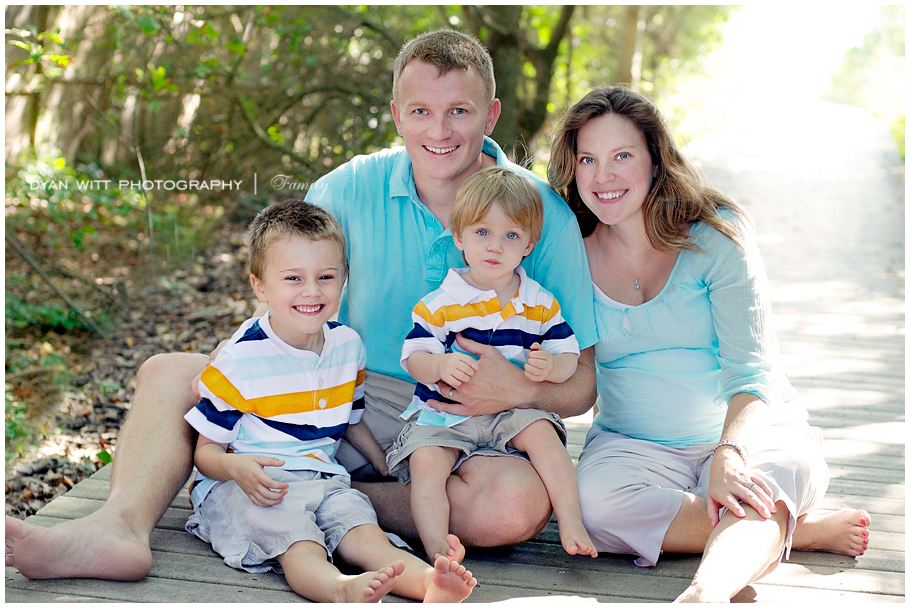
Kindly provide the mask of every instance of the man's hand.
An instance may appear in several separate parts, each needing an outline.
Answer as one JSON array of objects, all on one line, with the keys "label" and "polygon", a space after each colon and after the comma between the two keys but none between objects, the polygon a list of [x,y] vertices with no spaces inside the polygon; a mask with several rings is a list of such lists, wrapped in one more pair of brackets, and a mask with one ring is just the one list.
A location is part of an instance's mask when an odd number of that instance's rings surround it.
[{"label": "man's hand", "polygon": [[462,349],[478,357],[479,369],[468,382],[463,383],[457,388],[444,382],[439,382],[440,394],[458,402],[454,404],[443,403],[432,400],[428,404],[442,411],[454,414],[472,416],[494,414],[513,408],[530,401],[521,389],[529,382],[525,379],[523,371],[502,356],[495,347],[478,343],[458,334],[455,339]]}]

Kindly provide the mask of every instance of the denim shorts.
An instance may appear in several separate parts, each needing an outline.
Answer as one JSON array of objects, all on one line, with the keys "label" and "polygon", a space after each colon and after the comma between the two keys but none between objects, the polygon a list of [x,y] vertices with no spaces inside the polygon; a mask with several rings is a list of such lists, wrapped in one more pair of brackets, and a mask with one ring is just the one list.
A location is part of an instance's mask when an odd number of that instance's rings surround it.
[{"label": "denim shorts", "polygon": [[405,483],[410,481],[408,458],[418,448],[432,446],[444,446],[462,451],[454,466],[453,471],[465,460],[473,455],[496,456],[526,456],[509,445],[509,441],[531,424],[539,420],[546,420],[552,423],[562,443],[566,442],[566,427],[557,415],[539,409],[512,409],[497,414],[471,417],[451,427],[420,425],[416,416],[404,427],[395,443],[386,456],[390,474]]},{"label": "denim shorts", "polygon": [[329,559],[347,532],[360,525],[377,523],[376,514],[368,498],[350,487],[350,479],[343,475],[331,475],[313,471],[286,471],[273,467],[265,467],[265,472],[277,481],[288,482],[289,488],[284,500],[277,505],[262,507],[255,505],[234,481],[223,481],[217,483],[187,521],[186,530],[210,544],[228,566],[252,572],[283,571],[275,558],[285,553],[297,541],[312,541],[324,547]]}]

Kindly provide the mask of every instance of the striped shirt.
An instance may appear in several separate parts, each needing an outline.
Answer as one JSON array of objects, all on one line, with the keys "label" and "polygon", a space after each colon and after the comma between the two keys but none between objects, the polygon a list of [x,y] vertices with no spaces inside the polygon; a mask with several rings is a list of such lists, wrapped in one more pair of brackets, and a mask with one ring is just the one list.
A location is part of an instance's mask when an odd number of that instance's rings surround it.
[{"label": "striped shirt", "polygon": [[[321,355],[292,347],[275,335],[267,316],[246,320],[202,374],[199,388],[201,401],[184,417],[199,433],[212,441],[228,445],[235,453],[271,456],[285,461],[284,470],[314,470],[334,474],[349,474],[334,458],[340,440],[350,424],[358,424],[364,413],[363,385],[366,359],[364,346],[355,330],[331,321],[323,326],[325,341]],[[199,504],[214,483],[198,473],[193,493],[194,504]]]},{"label": "striped shirt", "polygon": [[[515,270],[520,279],[518,293],[505,307],[501,307],[495,290],[483,291],[468,284],[462,276],[469,268],[450,269],[440,288],[422,298],[412,312],[413,328],[406,338],[401,354],[401,364],[407,371],[407,359],[412,353],[420,351],[436,354],[456,351],[461,352],[455,340],[456,333],[482,344],[495,346],[502,355],[519,367],[523,368],[532,344],[536,342],[552,354],[579,353],[579,344],[571,328],[561,315],[560,306],[552,294],[535,281],[527,276],[522,267]],[[438,386],[418,383],[411,403],[400,417],[407,420],[420,410],[418,423],[436,426],[452,426],[468,417],[440,412],[426,403],[430,399],[450,403],[438,391]]]}]

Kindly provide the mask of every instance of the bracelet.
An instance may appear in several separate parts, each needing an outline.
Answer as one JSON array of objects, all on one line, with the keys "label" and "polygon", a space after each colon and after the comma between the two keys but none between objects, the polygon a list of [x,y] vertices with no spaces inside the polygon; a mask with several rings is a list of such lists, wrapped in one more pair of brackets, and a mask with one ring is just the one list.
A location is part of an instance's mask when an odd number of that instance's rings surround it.
[{"label": "bracelet", "polygon": [[746,449],[742,446],[735,442],[730,440],[722,439],[714,449],[713,452],[716,453],[717,449],[726,446],[733,448],[739,455],[742,459],[745,464],[748,458]]}]

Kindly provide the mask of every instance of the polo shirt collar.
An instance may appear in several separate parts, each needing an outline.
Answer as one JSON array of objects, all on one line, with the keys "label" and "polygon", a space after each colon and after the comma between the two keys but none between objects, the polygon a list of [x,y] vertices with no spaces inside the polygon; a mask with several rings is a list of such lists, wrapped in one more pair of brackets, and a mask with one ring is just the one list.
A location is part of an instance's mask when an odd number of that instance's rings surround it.
[{"label": "polo shirt collar", "polygon": [[[490,299],[490,294],[496,295],[494,290],[482,291],[471,285],[462,277],[470,268],[464,268],[454,268],[450,269],[441,287],[458,305],[463,306],[476,301],[484,301]],[[520,266],[514,271],[520,277],[520,283],[518,293],[510,302],[517,313],[523,312],[524,307],[523,302],[528,301],[528,287],[530,282],[524,269]]]},{"label": "polo shirt collar", "polygon": [[[389,192],[391,197],[407,197],[419,203],[419,201],[413,176],[412,162],[405,148],[401,147],[401,152],[396,160],[389,178]],[[495,158],[498,165],[504,165],[507,159],[504,152],[493,139],[484,135],[483,153]]]}]

